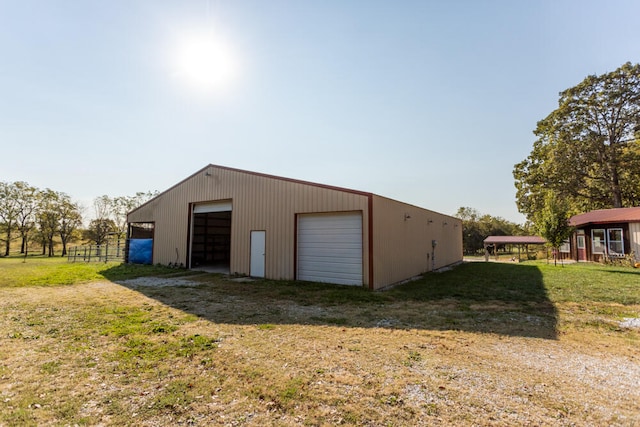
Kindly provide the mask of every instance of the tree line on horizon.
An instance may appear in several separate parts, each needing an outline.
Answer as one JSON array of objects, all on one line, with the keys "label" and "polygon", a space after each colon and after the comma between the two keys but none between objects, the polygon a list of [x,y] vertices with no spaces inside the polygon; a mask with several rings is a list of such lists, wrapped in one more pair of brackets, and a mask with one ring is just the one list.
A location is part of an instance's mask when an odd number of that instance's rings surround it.
[{"label": "tree line on horizon", "polygon": [[9,182],[0,182],[0,256],[9,256],[12,244],[18,239],[21,254],[28,255],[31,245],[40,246],[42,255],[54,256],[56,243],[60,243],[62,247],[61,256],[66,256],[69,242],[80,241],[90,242],[100,245],[105,243],[109,237],[124,239],[127,231],[127,213],[157,194],[156,192],[139,192],[132,196],[124,196],[112,197],[104,195],[93,200],[94,218],[85,226],[83,222],[83,213],[85,209],[79,202],[75,201],[66,193],[49,189],[39,189],[23,181]]}]

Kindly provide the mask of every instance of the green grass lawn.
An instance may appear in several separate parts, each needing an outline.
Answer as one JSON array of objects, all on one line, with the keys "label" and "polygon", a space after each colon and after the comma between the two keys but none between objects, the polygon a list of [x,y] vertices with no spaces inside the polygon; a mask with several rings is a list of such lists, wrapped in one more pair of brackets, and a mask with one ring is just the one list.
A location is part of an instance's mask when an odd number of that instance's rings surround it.
[{"label": "green grass lawn", "polygon": [[[332,304],[351,304],[408,300],[421,301],[453,298],[463,301],[483,301],[492,300],[516,302],[580,302],[584,301],[616,303],[625,305],[640,304],[640,269],[585,263],[561,265],[555,265],[541,261],[531,261],[518,264],[477,262],[464,264],[446,272],[426,275],[421,279],[381,292],[369,292],[357,287],[340,286],[294,282],[265,280],[248,286],[252,293],[277,294],[290,297],[300,302],[322,302]],[[146,276],[194,274],[185,270],[177,270],[162,266],[132,265],[117,263],[103,263],[67,262],[66,258],[33,256],[26,259],[19,257],[0,258],[0,287],[49,286],[68,285],[106,279],[114,281]]]},{"label": "green grass lawn", "polygon": [[132,265],[122,264],[118,262],[95,262],[91,263],[83,262],[68,262],[66,257],[56,257],[30,256],[26,258],[18,256],[0,258],[0,287],[49,286],[67,285],[105,279],[116,280],[137,277],[145,275],[157,275],[175,273],[176,271],[167,267],[159,266]]},{"label": "green grass lawn", "polygon": [[626,304],[640,304],[640,269],[633,269],[629,267],[615,267],[589,263],[575,263],[562,266],[540,261],[530,261],[517,264],[482,262],[468,263],[446,272],[427,276],[422,279],[394,289],[393,294],[416,299],[459,298],[469,300],[536,301],[549,300],[553,302],[580,302],[584,301]]}]

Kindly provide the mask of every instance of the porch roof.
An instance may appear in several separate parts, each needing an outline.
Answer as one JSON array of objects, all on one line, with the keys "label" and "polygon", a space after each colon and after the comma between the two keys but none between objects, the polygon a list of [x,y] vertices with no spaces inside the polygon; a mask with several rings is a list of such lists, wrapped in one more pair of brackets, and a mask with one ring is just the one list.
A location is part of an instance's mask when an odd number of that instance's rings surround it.
[{"label": "porch roof", "polygon": [[491,244],[545,244],[547,240],[539,236],[488,236],[484,241],[484,245]]},{"label": "porch roof", "polygon": [[569,221],[570,225],[576,227],[591,224],[616,223],[635,222],[640,222],[640,207],[632,207],[630,208],[620,208],[596,210],[581,214],[571,217]]}]

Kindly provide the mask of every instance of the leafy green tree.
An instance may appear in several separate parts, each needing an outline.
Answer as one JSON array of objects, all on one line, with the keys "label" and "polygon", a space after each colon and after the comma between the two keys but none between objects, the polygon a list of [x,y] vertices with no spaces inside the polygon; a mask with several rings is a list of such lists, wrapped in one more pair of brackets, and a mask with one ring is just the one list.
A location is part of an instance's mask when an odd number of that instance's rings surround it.
[{"label": "leafy green tree", "polygon": [[50,258],[54,256],[54,239],[57,234],[59,229],[60,213],[59,209],[60,201],[60,194],[50,189],[46,189],[41,192],[40,202],[38,208],[38,212],[36,216],[43,247],[42,252],[43,255],[47,254]]},{"label": "leafy green tree", "polygon": [[132,196],[121,196],[113,199],[113,218],[116,228],[117,237],[120,239],[126,236],[128,226],[127,217],[128,213],[158,194],[157,192],[138,192]]},{"label": "leafy green tree", "polygon": [[10,252],[10,247],[13,236],[13,232],[16,228],[16,223],[19,212],[19,205],[20,195],[14,183],[0,182],[0,226],[2,226],[3,232],[5,239],[4,256],[8,256]]},{"label": "leafy green tree", "polygon": [[515,165],[513,173],[517,190],[516,199],[519,210],[531,220],[537,212],[545,207],[545,191],[553,191],[561,197],[575,213],[594,209],[633,206],[637,203],[640,192],[640,140],[638,133],[640,129],[640,64],[626,63],[616,70],[606,74],[589,76],[576,86],[560,92],[559,107],[538,123],[534,132],[537,138],[532,151],[526,159]]},{"label": "leafy green tree", "polygon": [[544,199],[545,200],[544,207],[536,215],[535,222],[535,226],[539,234],[546,239],[549,245],[553,248],[554,258],[554,264],[557,264],[557,256],[560,247],[569,237],[574,230],[569,224],[569,217],[570,219],[569,209],[566,203],[561,201],[553,192],[547,192]]},{"label": "leafy green tree", "polygon": [[94,200],[94,207],[96,219],[112,221],[112,228],[111,233],[115,234],[118,239],[122,239],[126,236],[128,224],[127,221],[127,214],[159,193],[150,191],[148,192],[138,192],[132,196],[122,196],[112,197],[105,195],[98,197]]},{"label": "leafy green tree", "polygon": [[34,228],[36,224],[36,217],[39,201],[39,190],[35,187],[31,186],[25,182],[18,181],[14,183],[18,198],[17,199],[17,207],[18,211],[16,219],[16,226],[21,238],[21,246],[20,253],[25,254],[27,250],[28,238],[30,233]]},{"label": "leafy green tree", "polygon": [[112,219],[96,218],[91,221],[87,230],[86,237],[93,241],[97,245],[101,245],[107,242],[109,235],[113,233],[116,227]]},{"label": "leafy green tree", "polygon": [[484,233],[479,222],[480,214],[476,209],[468,207],[460,207],[456,213],[455,216],[462,220],[463,242],[463,250],[465,254],[470,255],[475,253],[478,249],[483,247]]},{"label": "leafy green tree", "polygon": [[54,239],[57,235],[61,238],[63,246],[63,257],[66,253],[66,246],[73,234],[81,224],[80,207],[67,194],[49,189],[41,190],[22,181],[11,183],[0,182],[0,222],[6,235],[5,249],[5,255],[9,255],[10,245],[14,231],[18,231],[21,239],[21,252],[26,256],[28,242],[34,238],[41,242],[43,255],[48,252],[49,256],[54,256]]},{"label": "leafy green tree", "polygon": [[79,204],[72,201],[70,197],[67,194],[61,193],[59,201],[59,214],[58,233],[63,247],[61,256],[66,256],[67,252],[67,244],[72,238],[82,225],[82,219],[81,210]]}]

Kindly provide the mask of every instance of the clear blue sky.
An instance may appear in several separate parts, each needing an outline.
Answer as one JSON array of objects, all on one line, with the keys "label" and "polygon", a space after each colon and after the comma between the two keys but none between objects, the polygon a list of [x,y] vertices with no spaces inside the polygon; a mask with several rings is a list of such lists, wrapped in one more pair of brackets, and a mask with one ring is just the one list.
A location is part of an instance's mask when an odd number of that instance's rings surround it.
[{"label": "clear blue sky", "polygon": [[[579,83],[585,76],[612,71],[627,61],[640,61],[640,4],[637,0],[515,1],[367,1],[235,0],[157,1],[0,0],[0,181],[24,180],[35,186],[63,191],[88,206],[97,195],[131,195],[138,191],[163,190],[210,163],[366,191],[452,215],[463,205],[519,223],[525,220],[516,210],[512,167],[531,153],[536,123],[557,107],[558,92]],[[213,85],[190,76],[183,59],[185,38],[193,33],[209,35],[232,57],[217,64],[226,71]]]}]

